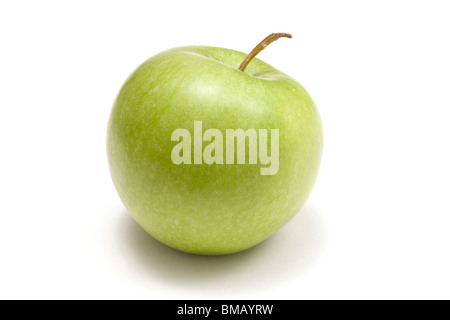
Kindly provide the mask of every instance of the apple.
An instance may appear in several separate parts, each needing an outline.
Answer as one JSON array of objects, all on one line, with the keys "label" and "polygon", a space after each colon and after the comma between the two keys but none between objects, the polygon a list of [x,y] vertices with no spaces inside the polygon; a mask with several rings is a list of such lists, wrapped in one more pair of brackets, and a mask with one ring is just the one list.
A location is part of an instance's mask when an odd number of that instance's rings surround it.
[{"label": "apple", "polygon": [[320,117],[312,98],[297,81],[255,57],[265,46],[281,37],[290,37],[290,34],[272,34],[261,42],[249,55],[229,49],[204,46],[192,46],[176,48],[157,54],[138,67],[125,82],[116,99],[111,113],[107,135],[107,150],[109,166],[113,182],[124,205],[140,226],[154,238],[171,247],[190,253],[209,255],[231,254],[253,247],[275,233],[299,212],[312,190],[319,168],[323,144],[323,135]]}]

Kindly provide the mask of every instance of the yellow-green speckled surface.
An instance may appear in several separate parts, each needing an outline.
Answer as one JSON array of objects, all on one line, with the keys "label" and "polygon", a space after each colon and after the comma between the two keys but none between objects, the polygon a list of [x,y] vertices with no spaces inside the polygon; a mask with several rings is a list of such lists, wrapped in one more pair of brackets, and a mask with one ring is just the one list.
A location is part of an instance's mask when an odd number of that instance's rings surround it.
[{"label": "yellow-green speckled surface", "polygon": [[[123,203],[137,222],[154,238],[170,246],[187,252],[212,255],[233,253],[252,247],[276,232],[301,209],[312,189],[319,167],[322,149],[322,129],[319,114],[310,96],[299,83],[258,59],[253,60],[244,73],[236,69],[247,54],[231,50],[211,47],[184,47],[170,50],[157,55],[143,63],[124,84],[115,102],[108,127],[107,151],[112,178]],[[174,129],[185,128],[193,134],[194,120],[202,121],[204,131],[209,128],[218,128],[225,135],[226,129],[279,129],[279,172],[274,175],[260,175],[261,164],[201,164],[172,164],[170,151],[177,143],[170,140]]]}]

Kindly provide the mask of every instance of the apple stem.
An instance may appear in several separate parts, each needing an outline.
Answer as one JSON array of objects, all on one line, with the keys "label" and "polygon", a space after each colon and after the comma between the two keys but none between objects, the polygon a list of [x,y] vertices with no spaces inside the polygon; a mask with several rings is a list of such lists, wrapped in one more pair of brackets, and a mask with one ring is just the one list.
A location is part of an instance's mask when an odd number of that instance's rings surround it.
[{"label": "apple stem", "polygon": [[268,36],[255,47],[245,59],[242,63],[238,69],[239,70],[243,72],[251,61],[254,58],[264,49],[270,44],[278,39],[283,37],[292,38],[292,35],[287,33],[272,33],[272,34]]}]

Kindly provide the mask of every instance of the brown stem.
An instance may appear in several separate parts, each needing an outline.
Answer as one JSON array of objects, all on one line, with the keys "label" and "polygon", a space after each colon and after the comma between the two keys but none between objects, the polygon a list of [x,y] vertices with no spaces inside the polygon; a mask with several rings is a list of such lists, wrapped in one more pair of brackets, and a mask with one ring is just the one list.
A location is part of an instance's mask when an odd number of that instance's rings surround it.
[{"label": "brown stem", "polygon": [[256,46],[245,59],[242,63],[238,69],[239,70],[244,72],[244,71],[252,59],[271,43],[277,40],[282,37],[292,38],[292,35],[287,33],[273,33],[267,37]]}]

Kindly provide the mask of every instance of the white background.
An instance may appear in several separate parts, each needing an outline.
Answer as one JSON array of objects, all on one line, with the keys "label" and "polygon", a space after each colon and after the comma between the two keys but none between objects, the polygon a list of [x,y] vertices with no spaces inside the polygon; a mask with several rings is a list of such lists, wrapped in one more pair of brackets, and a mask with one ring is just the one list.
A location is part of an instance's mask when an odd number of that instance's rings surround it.
[{"label": "white background", "polygon": [[[350,299],[450,298],[450,4],[445,1],[189,1],[1,1],[0,9],[0,298],[58,298],[219,299],[223,298]],[[305,207],[288,225],[258,247],[233,256],[207,257],[184,254],[161,245],[144,233],[131,219],[121,203],[109,176],[105,147],[107,121],[114,98],[127,76],[147,58],[168,48],[191,44],[219,46],[247,52],[271,32],[291,32],[295,38],[278,40],[258,56],[302,83],[314,99],[322,115],[325,133],[325,147],[321,171],[315,188]]]}]

